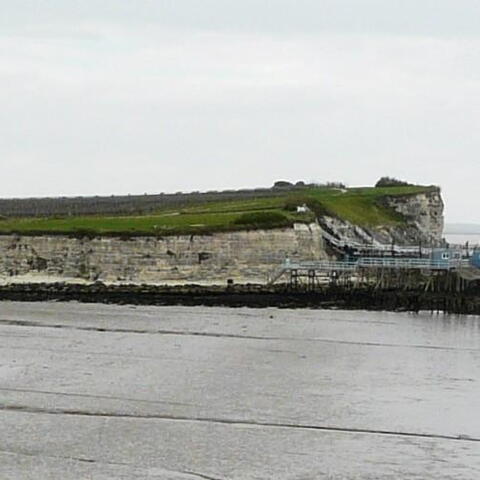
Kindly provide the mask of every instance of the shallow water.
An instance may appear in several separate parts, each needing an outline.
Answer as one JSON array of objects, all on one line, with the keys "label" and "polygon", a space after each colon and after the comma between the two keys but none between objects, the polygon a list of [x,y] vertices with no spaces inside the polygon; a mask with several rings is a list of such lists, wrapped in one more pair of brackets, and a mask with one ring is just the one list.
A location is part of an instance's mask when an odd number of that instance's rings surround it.
[{"label": "shallow water", "polygon": [[0,478],[14,479],[131,479],[366,479],[431,478],[472,479],[480,476],[480,318],[371,312],[183,307],[139,307],[50,303],[20,303],[0,302]]},{"label": "shallow water", "polygon": [[480,234],[445,234],[444,236],[446,241],[453,245],[464,245],[468,242],[471,247],[480,246]]}]

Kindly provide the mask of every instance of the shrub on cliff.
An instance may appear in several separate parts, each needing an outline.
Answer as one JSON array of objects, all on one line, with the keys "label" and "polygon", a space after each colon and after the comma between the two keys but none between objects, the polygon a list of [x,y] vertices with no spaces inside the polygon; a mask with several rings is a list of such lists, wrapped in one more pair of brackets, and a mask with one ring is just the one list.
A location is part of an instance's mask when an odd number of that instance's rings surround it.
[{"label": "shrub on cliff", "polygon": [[391,177],[386,176],[380,178],[375,185],[376,188],[385,187],[389,187],[408,186],[413,186],[413,184]]},{"label": "shrub on cliff", "polygon": [[290,223],[289,219],[285,215],[280,212],[274,211],[261,211],[257,212],[248,212],[243,214],[232,222],[236,225],[254,228],[268,228],[283,227],[289,225]]},{"label": "shrub on cliff", "polygon": [[275,182],[273,186],[273,189],[282,188],[291,188],[294,186],[291,182],[283,180],[279,180]]}]

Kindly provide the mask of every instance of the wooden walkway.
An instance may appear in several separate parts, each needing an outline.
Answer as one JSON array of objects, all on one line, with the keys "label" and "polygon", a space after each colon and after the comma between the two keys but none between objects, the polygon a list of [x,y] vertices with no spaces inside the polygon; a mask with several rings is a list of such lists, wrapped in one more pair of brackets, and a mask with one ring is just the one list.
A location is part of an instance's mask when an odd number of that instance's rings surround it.
[{"label": "wooden walkway", "polygon": [[343,239],[339,239],[320,227],[321,234],[325,241],[345,256],[346,260],[304,261],[292,261],[288,259],[271,275],[269,283],[273,284],[283,277],[287,276],[291,285],[298,285],[306,282],[311,288],[320,283],[336,283],[369,282],[396,284],[398,286],[411,285],[419,276],[429,278],[427,282],[431,283],[431,278],[443,274],[450,276],[454,274],[463,281],[470,281],[480,279],[480,269],[473,266],[469,260],[474,250],[467,245],[459,246],[450,246],[448,251],[455,252],[455,258],[451,258],[438,260],[438,254],[433,247],[387,245],[379,243],[363,244]]},{"label": "wooden walkway", "polygon": [[443,261],[438,261],[425,258],[366,257],[361,257],[354,261],[336,261],[292,262],[287,259],[271,277],[269,283],[273,284],[283,277],[287,277],[289,282],[296,285],[305,279],[311,287],[321,281],[330,283],[342,280],[377,278],[394,277],[398,280],[402,275],[405,279],[410,273],[417,272],[425,276],[431,276],[441,273],[455,273],[465,280],[475,280],[480,279],[480,269],[473,267],[467,259]]}]

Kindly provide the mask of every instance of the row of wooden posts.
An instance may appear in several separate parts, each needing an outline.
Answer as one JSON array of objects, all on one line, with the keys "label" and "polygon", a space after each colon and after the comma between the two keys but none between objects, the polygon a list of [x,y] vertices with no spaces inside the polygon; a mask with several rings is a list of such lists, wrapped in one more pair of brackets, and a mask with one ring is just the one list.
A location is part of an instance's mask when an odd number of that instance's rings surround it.
[{"label": "row of wooden posts", "polygon": [[338,286],[349,290],[361,287],[372,286],[377,289],[389,289],[393,288],[405,290],[416,290],[421,289],[432,292],[462,292],[473,283],[464,279],[454,271],[424,271],[416,269],[391,269],[363,268],[353,273],[336,271],[320,272],[314,269],[302,270],[291,269],[288,273],[288,283],[292,289],[312,291],[321,289],[327,286]]}]

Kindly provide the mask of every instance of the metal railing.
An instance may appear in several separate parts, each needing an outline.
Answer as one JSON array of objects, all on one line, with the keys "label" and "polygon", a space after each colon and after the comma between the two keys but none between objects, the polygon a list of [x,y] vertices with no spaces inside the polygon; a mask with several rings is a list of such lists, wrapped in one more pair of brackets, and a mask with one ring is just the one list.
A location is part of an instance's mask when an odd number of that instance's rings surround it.
[{"label": "metal railing", "polygon": [[[320,226],[319,227],[322,237],[330,243],[338,248],[351,248],[360,251],[369,252],[381,252],[390,253],[390,252],[401,255],[409,255],[430,256],[435,248],[431,247],[426,247],[419,245],[414,245],[402,246],[390,244],[390,245],[379,243],[372,238],[372,243],[368,244],[357,242],[350,239],[347,240],[338,238],[333,235]],[[470,256],[473,251],[480,246],[473,244],[469,245],[459,244],[449,244],[449,249],[454,250],[462,251],[466,256]]]},{"label": "metal railing", "polygon": [[358,262],[336,261],[322,261],[300,262],[288,262],[288,261],[283,264],[283,269],[288,271],[295,270],[305,270],[328,271],[355,271],[358,267]]},{"label": "metal railing", "polygon": [[460,259],[456,260],[439,260],[416,258],[376,257],[361,257],[358,261],[359,267],[369,267],[407,269],[418,269],[441,270],[450,270],[458,268],[465,265],[465,262],[468,266],[468,261],[464,261]]},{"label": "metal railing", "polygon": [[468,260],[438,260],[415,258],[375,257],[361,257],[356,261],[322,261],[300,262],[294,262],[286,261],[281,267],[283,271],[287,271],[300,270],[304,271],[311,270],[329,272],[355,271],[364,268],[376,268],[432,270],[441,270],[445,271],[468,267],[470,264]]}]

